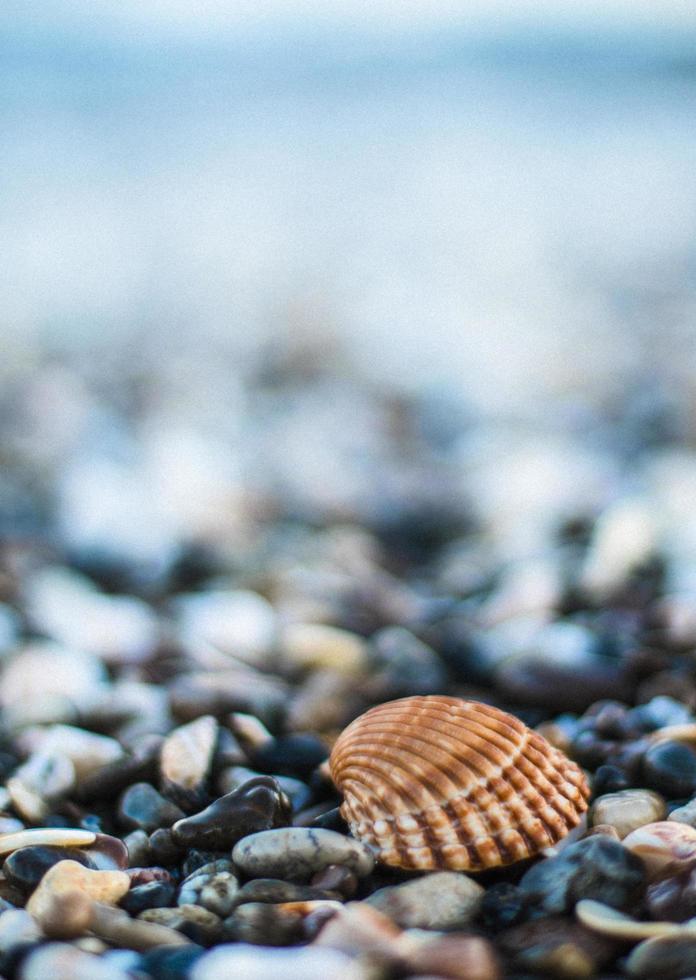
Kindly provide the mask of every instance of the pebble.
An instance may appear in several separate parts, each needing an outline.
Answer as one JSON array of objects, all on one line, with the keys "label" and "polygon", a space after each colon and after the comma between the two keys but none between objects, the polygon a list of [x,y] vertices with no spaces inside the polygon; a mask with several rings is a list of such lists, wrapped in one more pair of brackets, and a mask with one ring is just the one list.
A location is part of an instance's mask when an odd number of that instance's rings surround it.
[{"label": "pebble", "polygon": [[524,923],[499,934],[498,940],[503,950],[521,970],[537,973],[548,974],[559,980],[583,980],[594,976],[599,969],[614,958],[617,948],[615,943],[580,925],[563,918],[552,917],[537,921]]},{"label": "pebble", "polygon": [[3,872],[11,883],[24,890],[31,891],[37,886],[45,873],[58,862],[65,860],[73,860],[89,868],[96,868],[85,854],[75,849],[34,845],[11,852],[5,861],[3,867]]},{"label": "pebble", "polygon": [[647,940],[637,945],[628,958],[626,964],[629,975],[647,980],[682,980],[696,976],[696,933],[690,935],[678,934],[664,936]]},{"label": "pebble", "polygon": [[116,870],[128,868],[129,855],[127,847],[121,839],[110,835],[98,833],[94,842],[84,853],[98,870]]},{"label": "pebble", "polygon": [[192,816],[177,821],[172,827],[173,838],[182,846],[221,850],[229,849],[245,836],[256,832],[284,826],[290,822],[291,805],[275,779],[269,776],[257,776],[242,784],[239,788],[215,801],[202,811]]},{"label": "pebble", "polygon": [[140,913],[138,917],[139,921],[163,926],[181,933],[194,942],[204,945],[209,945],[220,938],[222,926],[222,922],[219,916],[208,910],[197,905],[181,905],[174,908],[150,908]]},{"label": "pebble", "polygon": [[521,879],[519,887],[539,909],[549,914],[556,914],[572,909],[577,901],[591,898],[598,899],[616,908],[629,908],[642,893],[645,877],[643,863],[623,845],[603,835],[594,835],[567,847],[558,856],[541,861],[528,870]]},{"label": "pebble", "polygon": [[19,980],[45,980],[49,977],[53,980],[129,980],[130,974],[116,964],[66,943],[49,943],[31,951],[21,964],[18,976]]},{"label": "pebble", "polygon": [[288,686],[281,678],[263,674],[250,668],[243,668],[180,674],[168,686],[168,696],[172,711],[182,720],[192,720],[204,714],[220,716],[228,712],[250,712],[258,719],[274,725],[283,714],[289,697]]},{"label": "pebble", "polygon": [[224,666],[226,659],[231,657],[255,666],[266,666],[275,641],[276,627],[276,617],[272,605],[258,593],[242,590],[217,590],[181,596],[176,599],[175,605],[182,637],[193,654],[206,667]]},{"label": "pebble", "polygon": [[447,674],[443,663],[434,651],[404,627],[390,626],[378,631],[370,638],[369,645],[370,673],[363,688],[374,703],[414,695],[440,694],[447,682]]},{"label": "pebble", "polygon": [[64,860],[52,866],[44,875],[26,905],[27,911],[34,916],[47,934],[60,938],[82,934],[90,921],[91,907],[94,902],[116,904],[130,888],[130,878],[124,871],[101,871],[88,869],[74,860]]},{"label": "pebble", "polygon": [[282,634],[280,643],[284,662],[290,668],[300,670],[329,670],[352,677],[359,677],[366,672],[368,665],[368,650],[365,641],[357,635],[346,630],[320,623],[295,623],[285,628]]},{"label": "pebble", "polygon": [[656,793],[641,789],[631,789],[601,796],[594,801],[591,812],[591,823],[596,824],[607,824],[613,826],[622,839],[641,826],[662,820],[666,815],[666,805],[664,799]]},{"label": "pebble", "polygon": [[305,939],[304,923],[307,916],[320,910],[332,912],[340,906],[338,902],[318,901],[292,902],[279,904],[248,902],[240,905],[224,923],[224,939],[274,946],[292,945]]},{"label": "pebble", "polygon": [[222,870],[206,879],[198,897],[198,903],[204,908],[223,918],[227,917],[232,912],[239,889],[238,881],[232,873]]},{"label": "pebble", "polygon": [[163,792],[187,811],[204,803],[207,796],[207,783],[212,765],[218,738],[218,722],[210,715],[206,715],[176,729],[163,741],[160,757],[160,770]]},{"label": "pebble", "polygon": [[252,763],[260,770],[270,773],[292,776],[299,775],[304,778],[309,777],[316,768],[329,757],[329,749],[325,742],[313,734],[293,733],[266,741],[251,752]]},{"label": "pebble", "polygon": [[523,920],[530,902],[530,895],[511,883],[501,882],[490,886],[485,892],[482,899],[480,909],[480,919],[485,927],[495,932],[513,925]]},{"label": "pebble", "polygon": [[118,814],[120,819],[126,826],[142,829],[148,832],[154,831],[160,828],[168,828],[176,821],[182,819],[184,815],[180,808],[170,801],[164,798],[154,787],[147,783],[138,783],[129,787],[121,797],[118,806]]},{"label": "pebble", "polygon": [[696,790],[696,751],[688,745],[675,741],[668,740],[659,742],[648,749],[643,757],[642,768],[645,785],[669,798],[677,798],[690,797]]},{"label": "pebble", "polygon": [[696,828],[674,821],[659,821],[644,826],[634,831],[624,839],[623,843],[626,848],[639,857],[644,864],[649,881],[678,874],[696,865]]},{"label": "pebble", "polygon": [[352,956],[362,955],[382,961],[395,964],[400,961],[403,952],[400,940],[404,932],[386,916],[366,903],[356,901],[340,907],[334,911],[330,918],[320,920],[312,946],[334,949]]},{"label": "pebble", "polygon": [[0,835],[0,855],[7,854],[24,847],[33,846],[43,846],[83,847],[93,844],[97,836],[94,832],[67,828],[36,828]]},{"label": "pebble", "polygon": [[155,948],[141,956],[142,971],[153,980],[188,980],[190,973],[195,962],[204,955],[204,949],[193,944],[180,947],[167,947]]},{"label": "pebble", "polygon": [[269,903],[280,903],[316,900],[334,896],[315,886],[302,885],[278,879],[260,878],[254,878],[239,889],[235,901],[236,905],[240,905],[246,902]]},{"label": "pebble", "polygon": [[490,942],[485,939],[474,936],[459,935],[443,937],[427,942],[417,944],[414,950],[404,956],[405,966],[411,976],[415,974],[430,975],[449,980],[501,980],[502,972],[498,959]]},{"label": "pebble", "polygon": [[224,977],[242,977],[246,980],[290,980],[368,980],[368,975],[348,956],[336,950],[310,947],[295,949],[276,949],[241,943],[220,946],[205,954],[194,963],[189,980],[220,980]]},{"label": "pebble", "polygon": [[382,912],[402,928],[417,928],[439,930],[457,930],[470,923],[478,914],[484,893],[483,887],[471,878],[456,872],[441,872],[431,874],[402,884],[381,889],[373,893],[367,900],[368,904]]},{"label": "pebble", "polygon": [[686,824],[692,827],[696,828],[696,799],[692,799],[684,805],[671,810],[667,819],[670,821],[674,821]]},{"label": "pebble", "polygon": [[94,903],[89,926],[92,933],[112,945],[138,951],[144,951],[161,946],[182,945],[188,944],[189,940],[174,929],[158,923],[132,919],[125,911],[100,903]]},{"label": "pebble", "polygon": [[338,865],[330,865],[313,876],[311,880],[310,885],[318,889],[324,889],[333,892],[338,892],[346,898],[352,897],[358,888],[359,880],[356,874],[348,868]]},{"label": "pebble", "polygon": [[341,864],[353,870],[360,878],[370,874],[374,866],[374,857],[369,849],[357,841],[329,830],[305,828],[284,828],[252,834],[235,845],[232,855],[235,865],[248,875],[254,877],[306,878],[332,864]]},{"label": "pebble", "polygon": [[50,805],[69,793],[75,784],[76,776],[73,764],[67,756],[55,753],[41,752],[31,756],[27,762],[16,770],[12,777],[7,779],[6,786],[14,809],[23,818],[33,823],[40,823],[45,819],[50,811]]},{"label": "pebble", "polygon": [[53,754],[68,758],[73,766],[76,779],[81,781],[124,756],[123,748],[116,739],[94,733],[71,725],[56,724],[45,727],[26,729],[16,741],[27,752]]},{"label": "pebble", "polygon": [[177,889],[173,882],[165,881],[151,881],[130,888],[127,894],[120,901],[120,907],[133,916],[147,909],[172,906],[175,902]]},{"label": "pebble", "polygon": [[38,941],[42,938],[42,933],[35,919],[25,909],[10,909],[0,913],[0,952],[5,953],[14,947]]}]

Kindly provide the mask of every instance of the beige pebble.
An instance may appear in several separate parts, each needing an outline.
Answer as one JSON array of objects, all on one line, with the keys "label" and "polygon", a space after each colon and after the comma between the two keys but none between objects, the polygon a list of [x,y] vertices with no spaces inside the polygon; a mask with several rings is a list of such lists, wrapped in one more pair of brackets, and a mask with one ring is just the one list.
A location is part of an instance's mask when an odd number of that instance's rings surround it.
[{"label": "beige pebble", "polygon": [[38,887],[28,901],[26,908],[47,936],[56,939],[70,939],[84,934],[90,927],[93,903],[89,896],[76,889],[60,892],[42,891]]},{"label": "beige pebble", "polygon": [[402,955],[400,940],[403,933],[387,916],[363,902],[351,902],[336,910],[334,914],[323,926],[312,945],[327,947],[351,955],[372,955],[388,960],[398,961]]},{"label": "beige pebble", "polygon": [[646,868],[648,879],[652,881],[666,877],[671,877],[696,865],[696,828],[674,821],[658,821],[640,827],[623,839],[624,846],[640,857]]},{"label": "beige pebble", "polygon": [[130,877],[126,872],[91,870],[74,861],[65,860],[59,862],[47,871],[30,897],[25,909],[34,916],[48,934],[56,935],[56,930],[61,928],[59,918],[62,905],[72,916],[70,931],[75,935],[74,929],[86,928],[82,919],[89,921],[92,902],[115,904],[130,889]]},{"label": "beige pebble", "polygon": [[693,799],[684,805],[673,810],[669,815],[667,820],[686,824],[692,827],[696,827],[696,799]]},{"label": "beige pebble", "polygon": [[133,919],[123,910],[99,903],[94,903],[90,925],[91,932],[112,945],[144,952],[157,946],[170,945],[190,945],[190,940],[172,928],[158,923]]},{"label": "beige pebble", "polygon": [[0,856],[25,847],[43,845],[49,846],[82,847],[92,844],[96,839],[96,834],[90,831],[67,828],[34,828],[0,835]]},{"label": "beige pebble", "polygon": [[637,920],[603,903],[592,900],[581,900],[576,906],[575,911],[578,919],[586,927],[605,936],[619,940],[636,941],[683,931],[684,927],[671,922],[641,921]]},{"label": "beige pebble", "polygon": [[303,670],[326,669],[351,676],[361,675],[366,670],[368,659],[367,646],[362,638],[346,630],[318,623],[297,623],[289,626],[284,631],[281,644],[285,661],[290,666]]},{"label": "beige pebble", "polygon": [[442,936],[429,942],[419,944],[406,958],[406,966],[410,975],[414,973],[429,974],[449,980],[499,980],[503,975],[491,943],[485,939],[474,936],[462,935]]},{"label": "beige pebble", "polygon": [[663,819],[666,814],[665,800],[658,794],[644,789],[630,789],[614,793],[606,794],[597,798],[592,806],[591,821],[592,825],[607,824],[614,827],[621,839],[640,827]]}]

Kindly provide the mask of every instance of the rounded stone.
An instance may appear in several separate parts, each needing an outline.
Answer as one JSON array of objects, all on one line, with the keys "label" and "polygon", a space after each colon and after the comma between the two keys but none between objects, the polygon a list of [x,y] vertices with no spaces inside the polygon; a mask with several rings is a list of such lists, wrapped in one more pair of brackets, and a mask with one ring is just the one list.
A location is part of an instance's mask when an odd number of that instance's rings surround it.
[{"label": "rounded stone", "polygon": [[677,798],[690,797],[696,790],[696,751],[687,744],[669,740],[652,745],[644,755],[642,768],[645,785],[669,798]]},{"label": "rounded stone", "polygon": [[525,917],[529,900],[529,895],[513,884],[501,882],[493,885],[486,890],[481,903],[480,912],[481,921],[486,928],[496,932],[521,922]]},{"label": "rounded stone", "polygon": [[151,832],[161,828],[168,828],[176,821],[183,818],[184,814],[177,806],[161,796],[154,787],[147,783],[138,783],[129,787],[121,797],[118,808],[119,818],[126,826]]},{"label": "rounded stone", "polygon": [[177,821],[171,829],[175,841],[183,846],[220,850],[230,849],[241,839],[249,834],[287,825],[291,817],[291,808],[288,800],[274,778],[267,776],[260,776],[249,780],[232,792],[220,798],[196,815]]},{"label": "rounded stone", "polygon": [[478,914],[484,893],[483,887],[471,878],[456,872],[438,872],[398,885],[384,888],[375,892],[367,899],[368,903],[403,928],[415,928],[441,930],[456,930],[470,923]]},{"label": "rounded stone", "polygon": [[626,965],[629,975],[650,980],[658,977],[662,980],[682,980],[696,975],[696,934],[689,935],[669,935],[647,940],[636,947],[628,958]]},{"label": "rounded stone", "polygon": [[370,873],[374,866],[374,856],[366,846],[355,840],[328,830],[296,827],[265,831],[243,838],[235,847],[232,855],[235,865],[251,877],[306,878],[332,864],[344,865],[354,871],[361,878]]},{"label": "rounded stone", "polygon": [[12,852],[7,858],[3,866],[3,872],[12,883],[23,890],[33,890],[39,883],[46,872],[60,861],[68,860],[75,861],[93,870],[95,866],[86,855],[79,852],[75,849],[43,846],[29,846]]},{"label": "rounded stone", "polygon": [[360,972],[352,970],[351,957],[332,949],[307,947],[296,949],[261,947],[244,943],[234,943],[220,946],[204,955],[196,961],[190,974],[190,980],[219,980],[223,977],[246,977],[255,980],[276,980],[280,977],[307,980],[326,980],[330,977],[344,977],[348,980],[358,980]]},{"label": "rounded stone", "polygon": [[135,916],[146,909],[173,906],[176,896],[176,886],[173,882],[163,881],[151,881],[131,888],[127,894],[120,900],[120,906],[131,915]]},{"label": "rounded stone", "polygon": [[591,811],[591,824],[607,824],[613,826],[622,839],[641,826],[663,819],[666,814],[666,807],[664,799],[656,793],[641,789],[631,789],[604,795],[596,798]]},{"label": "rounded stone", "polygon": [[18,973],[19,980],[45,980],[49,977],[53,980],[128,980],[130,974],[116,964],[80,949],[73,945],[65,943],[49,943],[34,950],[23,960]]},{"label": "rounded stone", "polygon": [[254,750],[251,757],[254,765],[257,769],[271,773],[283,775],[307,777],[323,762],[328,758],[329,750],[326,744],[317,736],[307,733],[294,733],[269,740]]}]

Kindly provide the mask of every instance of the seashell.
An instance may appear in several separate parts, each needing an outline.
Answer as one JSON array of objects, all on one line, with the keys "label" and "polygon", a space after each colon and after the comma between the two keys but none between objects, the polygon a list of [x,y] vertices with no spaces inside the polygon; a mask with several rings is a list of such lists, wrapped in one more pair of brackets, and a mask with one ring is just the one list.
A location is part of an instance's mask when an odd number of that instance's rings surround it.
[{"label": "seashell", "polygon": [[355,836],[375,850],[379,860],[388,865],[415,870],[443,869],[475,871],[521,861],[556,843],[578,823],[587,806],[589,790],[581,769],[516,717],[483,703],[442,696],[415,696],[374,707],[351,723],[335,742],[329,762],[332,779],[345,796],[340,810]]}]

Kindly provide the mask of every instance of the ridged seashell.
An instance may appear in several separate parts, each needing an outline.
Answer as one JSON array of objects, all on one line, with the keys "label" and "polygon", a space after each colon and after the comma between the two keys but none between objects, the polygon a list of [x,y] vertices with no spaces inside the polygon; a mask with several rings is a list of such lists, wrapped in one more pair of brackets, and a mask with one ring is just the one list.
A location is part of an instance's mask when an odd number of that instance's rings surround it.
[{"label": "ridged seashell", "polygon": [[516,717],[483,703],[442,696],[408,697],[374,707],[351,723],[336,741],[329,760],[332,779],[345,796],[340,810],[356,837],[376,850],[379,861],[405,869],[481,870],[522,860],[557,842],[576,825],[587,806],[589,790],[580,768]]}]

